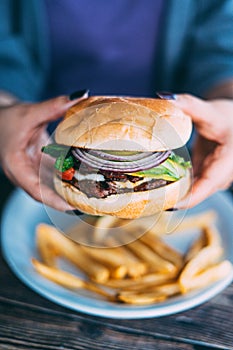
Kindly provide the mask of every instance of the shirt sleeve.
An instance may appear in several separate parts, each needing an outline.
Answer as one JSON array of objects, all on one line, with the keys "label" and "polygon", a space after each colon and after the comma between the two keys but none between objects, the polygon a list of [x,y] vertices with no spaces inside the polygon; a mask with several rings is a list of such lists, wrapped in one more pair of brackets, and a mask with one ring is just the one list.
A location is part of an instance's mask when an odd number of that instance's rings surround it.
[{"label": "shirt sleeve", "polygon": [[38,99],[44,82],[45,72],[45,61],[43,55],[45,55],[45,51],[43,52],[41,45],[43,41],[43,24],[40,23],[41,27],[39,28],[38,24],[40,16],[35,6],[40,3],[33,0],[28,1],[22,0],[1,0],[0,5],[0,90],[9,92],[21,100],[33,101]]},{"label": "shirt sleeve", "polygon": [[198,2],[199,6],[194,19],[190,34],[185,56],[180,67],[179,75],[183,83],[180,87],[183,91],[190,92],[202,96],[215,85],[233,78],[233,1],[225,0],[206,0]]}]

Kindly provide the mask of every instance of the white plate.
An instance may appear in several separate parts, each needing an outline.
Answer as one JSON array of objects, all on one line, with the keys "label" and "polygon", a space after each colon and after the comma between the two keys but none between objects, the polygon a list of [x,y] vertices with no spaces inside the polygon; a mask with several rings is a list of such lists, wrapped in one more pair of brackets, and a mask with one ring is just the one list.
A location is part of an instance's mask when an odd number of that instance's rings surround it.
[{"label": "white plate", "polygon": [[[172,314],[192,308],[208,300],[220,292],[232,282],[233,278],[233,274],[207,288],[190,293],[184,296],[177,296],[159,304],[144,306],[135,306],[111,303],[89,294],[85,295],[83,293],[73,292],[57,285],[45,279],[36,273],[33,268],[31,262],[31,256],[37,257],[34,234],[36,225],[41,222],[45,222],[50,223],[48,215],[43,205],[37,203],[20,190],[16,190],[11,197],[7,204],[3,215],[2,230],[2,248],[5,259],[15,274],[28,286],[41,295],[54,302],[61,305],[74,310],[97,316],[126,319],[156,317]],[[224,248],[224,253],[225,257],[233,262],[233,241],[232,237],[233,231],[232,227],[233,208],[232,197],[225,193],[218,193],[187,213],[190,214],[200,212],[209,209],[215,209],[219,215],[219,221],[218,225],[221,232]],[[53,214],[61,217],[62,213],[56,212]],[[174,243],[174,235],[171,236]]]}]

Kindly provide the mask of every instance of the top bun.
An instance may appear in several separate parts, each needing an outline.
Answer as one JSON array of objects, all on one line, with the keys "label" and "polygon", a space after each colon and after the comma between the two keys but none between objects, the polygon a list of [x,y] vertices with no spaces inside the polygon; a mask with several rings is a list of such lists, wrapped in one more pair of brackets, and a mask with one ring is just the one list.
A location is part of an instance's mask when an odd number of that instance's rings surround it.
[{"label": "top bun", "polygon": [[57,126],[55,138],[56,142],[62,144],[81,148],[124,151],[150,151],[152,152],[178,148],[184,146],[190,137],[192,129],[192,125],[190,117],[177,108],[174,103],[168,100],[146,98],[114,97],[97,96],[84,99],[69,109],[64,120]]}]

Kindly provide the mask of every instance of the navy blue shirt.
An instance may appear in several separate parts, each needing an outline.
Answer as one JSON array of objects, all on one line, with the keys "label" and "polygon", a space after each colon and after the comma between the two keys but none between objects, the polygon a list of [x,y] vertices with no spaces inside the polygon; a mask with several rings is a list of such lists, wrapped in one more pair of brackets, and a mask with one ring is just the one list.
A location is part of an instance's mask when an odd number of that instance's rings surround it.
[{"label": "navy blue shirt", "polygon": [[162,13],[162,0],[117,0],[113,1],[97,0],[46,0],[49,24],[49,33],[51,52],[51,68],[47,88],[46,97],[62,94],[85,88],[91,89],[91,95],[100,94],[123,94],[145,96],[155,96],[154,86],[155,78],[154,69],[156,62],[156,45],[159,32],[159,26]]}]

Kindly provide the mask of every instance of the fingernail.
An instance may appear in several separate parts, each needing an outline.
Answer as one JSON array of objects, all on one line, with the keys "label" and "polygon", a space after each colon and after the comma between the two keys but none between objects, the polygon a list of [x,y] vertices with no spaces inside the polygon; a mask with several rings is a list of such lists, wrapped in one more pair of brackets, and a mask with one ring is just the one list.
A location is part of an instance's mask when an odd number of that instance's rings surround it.
[{"label": "fingernail", "polygon": [[171,208],[167,209],[164,211],[174,212],[172,211],[177,211],[179,209],[177,208]]},{"label": "fingernail", "polygon": [[160,92],[156,92],[156,94],[160,99],[171,100],[176,100],[176,95],[170,92],[162,91]]},{"label": "fingernail", "polygon": [[69,98],[71,101],[82,97],[88,97],[89,93],[89,89],[82,89],[84,90],[79,90],[74,92],[69,95]]},{"label": "fingernail", "polygon": [[83,215],[84,213],[78,210],[69,210],[65,211],[66,214],[80,216],[78,215]]}]

